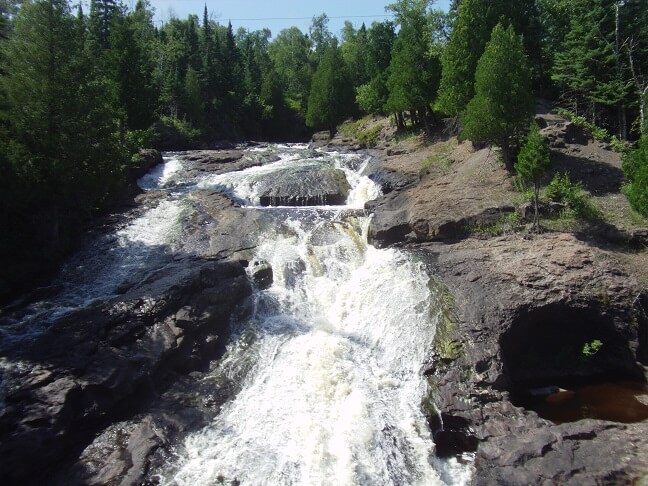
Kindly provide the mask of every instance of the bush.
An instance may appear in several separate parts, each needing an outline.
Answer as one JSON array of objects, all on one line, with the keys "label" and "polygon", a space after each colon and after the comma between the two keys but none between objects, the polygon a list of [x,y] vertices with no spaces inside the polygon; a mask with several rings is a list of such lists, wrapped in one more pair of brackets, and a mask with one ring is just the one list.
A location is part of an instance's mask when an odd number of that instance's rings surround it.
[{"label": "bush", "polygon": [[610,143],[611,148],[620,153],[624,153],[628,151],[630,146],[629,142],[620,140],[619,138],[614,135],[610,135],[605,129],[598,127],[582,116],[577,115],[563,108],[556,108],[554,111],[559,115],[571,121],[576,125],[582,128],[589,133],[596,140],[601,142]]},{"label": "bush", "polygon": [[624,159],[623,164],[623,168],[628,184],[624,187],[624,191],[632,207],[639,213],[648,217],[648,136],[644,136],[641,140],[637,149],[627,154]]},{"label": "bush", "polygon": [[563,174],[557,173],[545,189],[545,197],[550,200],[555,202],[559,202],[567,205],[569,209],[573,211],[577,217],[590,220],[600,217],[600,212],[591,202],[591,198],[584,190],[581,183],[573,184],[566,172]]}]

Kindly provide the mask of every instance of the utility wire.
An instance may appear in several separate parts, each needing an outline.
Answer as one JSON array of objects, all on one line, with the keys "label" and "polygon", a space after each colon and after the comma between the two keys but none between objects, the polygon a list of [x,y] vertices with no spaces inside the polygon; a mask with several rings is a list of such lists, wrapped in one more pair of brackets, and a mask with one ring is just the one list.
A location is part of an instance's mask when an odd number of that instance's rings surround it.
[{"label": "utility wire", "polygon": [[[261,21],[284,20],[310,20],[314,17],[274,17],[270,18],[230,18],[227,20],[236,21]],[[362,18],[386,18],[394,16],[392,15],[354,15],[350,16],[327,16],[328,19],[339,19]]]}]

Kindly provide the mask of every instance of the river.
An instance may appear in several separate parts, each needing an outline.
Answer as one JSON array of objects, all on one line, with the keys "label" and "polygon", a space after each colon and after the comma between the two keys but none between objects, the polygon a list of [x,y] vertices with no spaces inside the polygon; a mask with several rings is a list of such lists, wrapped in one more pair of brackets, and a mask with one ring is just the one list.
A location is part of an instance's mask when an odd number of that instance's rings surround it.
[{"label": "river", "polygon": [[[378,196],[381,189],[366,176],[367,155],[312,150],[303,145],[275,145],[245,149],[262,154],[272,152],[274,161],[240,171],[218,175],[186,173],[185,161],[169,153],[164,163],[139,181],[143,190],[162,192],[163,197],[142,214],[94,241],[67,264],[55,285],[59,290],[55,296],[22,310],[3,325],[3,347],[12,348],[46,329],[49,322],[94,301],[117,295],[120,285],[138,273],[143,274],[177,252],[192,250],[183,246],[182,222],[191,206],[185,202],[194,191],[215,190],[223,192],[251,211],[264,211],[273,222],[254,250],[253,259],[271,264],[275,280],[268,289],[254,291],[249,312],[240,314],[231,324],[232,335],[223,358],[214,363],[203,379],[217,382],[224,379],[237,383],[236,391],[211,424],[186,436],[175,447],[170,461],[160,470],[150,472],[150,479],[169,485],[239,484],[244,485],[402,485],[464,484],[470,481],[473,466],[455,460],[438,460],[422,405],[432,393],[422,371],[429,362],[439,309],[435,308],[434,287],[427,267],[405,252],[395,249],[377,249],[366,243],[369,218],[362,210],[365,202]],[[323,169],[343,173],[348,185],[345,204],[333,206],[261,207],[261,189],[291,171],[296,184],[309,184],[308,172]],[[162,245],[166,251],[152,251]]]}]

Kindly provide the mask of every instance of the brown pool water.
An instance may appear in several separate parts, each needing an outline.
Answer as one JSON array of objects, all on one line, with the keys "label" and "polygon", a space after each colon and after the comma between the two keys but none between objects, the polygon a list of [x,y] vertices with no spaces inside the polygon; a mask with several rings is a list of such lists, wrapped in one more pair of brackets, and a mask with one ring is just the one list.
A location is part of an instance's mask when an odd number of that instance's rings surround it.
[{"label": "brown pool water", "polygon": [[634,423],[643,421],[648,419],[648,385],[641,383],[622,382],[618,383],[607,383],[592,385],[566,390],[562,390],[546,397],[532,408],[541,416],[556,423],[572,422],[588,418],[605,420],[624,423]]}]

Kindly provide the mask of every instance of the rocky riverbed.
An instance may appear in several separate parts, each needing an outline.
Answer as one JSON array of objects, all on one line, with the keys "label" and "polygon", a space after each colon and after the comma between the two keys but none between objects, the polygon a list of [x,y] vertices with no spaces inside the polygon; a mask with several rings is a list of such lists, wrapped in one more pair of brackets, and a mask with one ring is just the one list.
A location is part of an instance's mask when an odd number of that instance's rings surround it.
[{"label": "rocky riverbed", "polygon": [[[534,235],[519,232],[494,236],[475,235],[473,229],[490,225],[514,214],[517,205],[510,179],[499,164],[495,152],[447,139],[421,146],[411,141],[393,142],[386,128],[367,170],[371,178],[382,186],[384,195],[365,206],[374,217],[366,233],[376,247],[399,246],[428,268],[440,310],[435,342],[420,370],[429,382],[428,419],[439,456],[474,463],[474,484],[625,483],[645,479],[648,472],[648,422],[628,423],[590,418],[559,425],[541,417],[524,401],[529,390],[573,389],[584,384],[625,381],[645,382],[648,359],[648,299],[644,281],[602,241],[600,231],[592,238],[561,231]],[[163,469],[174,457],[178,440],[210,423],[240,388],[234,376],[214,380],[208,368],[225,353],[231,317],[249,315],[253,289],[269,287],[273,278],[271,266],[252,257],[260,235],[274,224],[265,211],[241,207],[242,196],[228,187],[227,173],[266,166],[277,160],[276,154],[230,147],[223,150],[179,153],[186,179],[175,180],[172,171],[154,175],[150,187],[125,214],[107,218],[94,235],[116,228],[146,248],[143,258],[154,266],[143,269],[133,265],[107,297],[59,316],[48,315],[49,325],[27,344],[6,340],[3,350],[0,395],[0,474],[6,484],[149,484],[161,479],[151,473]],[[145,227],[127,226],[164,203],[181,219],[181,247],[143,232]],[[299,195],[307,204],[339,202],[350,194],[348,185],[340,182],[340,170],[327,168],[321,193]],[[45,298],[66,286],[61,282],[1,311],[0,318],[7,329],[24,317],[26,301]],[[282,184],[268,186],[268,202],[289,205],[295,173]],[[558,133],[553,149],[579,154],[584,137],[572,137],[563,145]],[[341,151],[360,151],[352,138],[337,138],[328,146]],[[190,183],[206,176],[212,179],[176,204]],[[605,159],[613,156],[587,145],[589,152]],[[602,343],[594,352],[583,354],[584,344]]]},{"label": "rocky riverbed", "polygon": [[[498,231],[497,225],[514,217],[518,199],[511,180],[492,149],[478,149],[449,137],[421,142],[419,138],[395,142],[385,125],[377,143],[373,177],[385,186],[384,196],[366,206],[374,214],[368,238],[377,246],[398,245],[418,254],[430,267],[448,293],[446,317],[438,327],[432,366],[426,372],[434,391],[432,399],[438,409],[429,416],[439,454],[446,456],[474,453],[476,470],[474,484],[623,484],[648,479],[648,422],[622,423],[589,418],[586,409],[582,420],[557,425],[528,408],[530,394],[550,395],[554,390],[573,390],[584,384],[624,381],[646,383],[648,359],[648,295],[642,267],[643,255],[631,251],[632,232],[613,223],[576,233],[550,231],[539,235],[518,231]],[[572,178],[592,187],[593,195],[619,196],[620,183],[608,175],[619,173],[620,156],[584,135],[578,128],[543,109],[538,118],[552,144],[553,156],[560,170],[572,170]],[[641,396],[632,396],[618,408],[646,407],[647,388]],[[358,149],[352,137],[337,137],[331,144]],[[586,346],[593,341],[602,345],[594,354]],[[615,397],[605,396],[600,399],[614,401]]]}]

